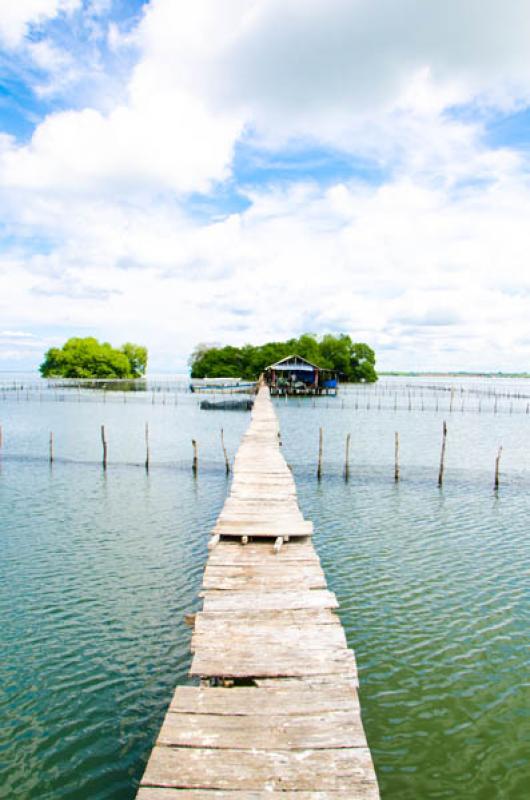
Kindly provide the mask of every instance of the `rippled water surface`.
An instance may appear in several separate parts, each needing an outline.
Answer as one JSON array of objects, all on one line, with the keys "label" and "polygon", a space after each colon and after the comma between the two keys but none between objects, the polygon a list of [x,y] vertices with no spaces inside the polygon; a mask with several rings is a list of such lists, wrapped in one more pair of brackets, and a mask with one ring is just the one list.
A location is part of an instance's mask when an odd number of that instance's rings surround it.
[{"label": "rippled water surface", "polygon": [[[528,796],[530,730],[528,681],[530,464],[530,420],[524,397],[503,398],[494,413],[492,396],[468,391],[454,396],[450,413],[448,392],[423,395],[414,382],[395,382],[388,393],[344,392],[334,401],[277,403],[286,458],[293,467],[303,512],[315,522],[315,540],[329,583],[340,599],[343,622],[359,663],[363,717],[384,800],[463,798],[471,800],[522,800]],[[186,680],[190,634],[182,615],[195,607],[206,554],[206,538],[227,492],[218,430],[222,425],[231,455],[248,423],[248,414],[198,411],[196,399],[183,393],[147,399],[17,399],[7,393],[0,402],[3,437],[0,494],[0,798],[132,799],[175,684]],[[448,420],[447,470],[443,490],[436,486],[442,419]],[[324,475],[320,484],[315,479],[319,426],[324,430]],[[394,431],[401,439],[401,483],[393,482]],[[100,465],[100,425],[105,423],[110,462],[105,474]],[[345,434],[352,433],[350,481],[342,480]],[[494,461],[499,444],[503,445],[500,492],[492,490]],[[191,437],[199,441],[200,474],[195,482],[191,470]],[[152,469],[144,471],[144,422],[149,421]],[[56,462],[47,464],[49,431],[54,432]],[[513,391],[530,394],[524,382]]]}]

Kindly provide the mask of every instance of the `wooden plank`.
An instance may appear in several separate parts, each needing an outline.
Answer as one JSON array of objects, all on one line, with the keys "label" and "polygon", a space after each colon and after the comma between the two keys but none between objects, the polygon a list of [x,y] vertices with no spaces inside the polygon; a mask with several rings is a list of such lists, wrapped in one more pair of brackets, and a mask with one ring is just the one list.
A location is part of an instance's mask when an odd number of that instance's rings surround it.
[{"label": "wooden plank", "polygon": [[191,789],[178,789],[154,787],[140,787],[137,796],[137,800],[379,800],[379,794],[376,785],[371,783],[357,784],[354,790],[315,792],[263,791],[234,791]]},{"label": "wooden plank", "polygon": [[326,588],[326,580],[320,577],[301,576],[296,580],[284,575],[256,577],[212,575],[207,575],[203,581],[203,591],[199,596],[203,596],[204,591],[244,591],[254,593],[261,593],[269,591],[279,591],[283,589],[291,589],[295,583],[303,590],[322,589]]},{"label": "wooden plank", "polygon": [[313,649],[318,646],[322,648],[326,647],[333,648],[347,647],[344,631],[341,626],[324,625],[320,626],[286,627],[277,627],[273,625],[263,626],[247,626],[243,628],[236,626],[222,625],[216,625],[199,631],[195,630],[192,636],[191,649],[194,653],[202,648],[209,649],[223,647],[227,640],[237,641],[240,647],[260,649],[276,646],[290,647],[302,649],[306,648]]},{"label": "wooden plank", "polygon": [[251,792],[245,791],[244,795],[239,791],[177,789],[153,787],[140,787],[136,800],[380,800],[376,784],[362,784],[355,787],[354,793],[350,790],[341,791],[307,792],[259,791]]},{"label": "wooden plank", "polygon": [[207,563],[205,571],[205,576],[209,575],[213,577],[241,577],[250,579],[257,578],[270,578],[276,575],[284,576],[288,580],[295,580],[301,577],[321,578],[325,576],[319,563],[311,564],[306,564],[298,562],[291,564],[280,563],[272,553],[269,559],[264,559],[260,562],[251,564],[227,565],[219,565]]},{"label": "wooden plank", "polygon": [[216,648],[211,650],[203,648],[195,652],[189,674],[193,676],[208,677],[243,678],[274,677],[300,677],[330,674],[356,679],[357,675],[354,653],[346,648],[303,650],[275,645],[269,645],[260,652],[250,645],[247,649],[242,642],[225,642],[225,649]]},{"label": "wooden plank", "polygon": [[270,565],[206,566],[202,586],[204,590],[255,591],[270,591],[291,590],[294,585],[299,589],[326,589],[327,584],[321,567],[317,565],[288,567],[284,565],[274,563]]},{"label": "wooden plank", "polygon": [[336,711],[313,715],[268,715],[247,714],[243,716],[192,714],[170,712],[166,716],[157,741],[158,745],[185,747],[197,747],[248,750],[251,742],[252,751],[267,750],[296,750],[367,747],[366,740],[359,713],[352,711]]},{"label": "wooden plank", "polygon": [[313,714],[336,711],[359,710],[358,696],[354,688],[331,685],[318,688],[292,685],[281,685],[276,687],[267,688],[247,687],[219,688],[183,686],[177,687],[169,708],[171,712],[202,714],[255,715],[259,714],[265,717],[269,715]]},{"label": "wooden plank", "polygon": [[273,623],[278,627],[309,624],[330,625],[342,627],[337,614],[331,609],[297,609],[267,610],[251,608],[243,610],[230,610],[229,614],[223,612],[209,611],[201,611],[196,613],[195,626],[198,631],[202,623],[210,621],[225,624],[248,626]]},{"label": "wooden plank", "polygon": [[250,543],[243,547],[239,542],[224,541],[220,542],[216,548],[210,552],[208,559],[207,566],[225,564],[265,564],[270,563],[274,564],[290,562],[303,564],[305,562],[320,564],[320,560],[310,540],[304,541],[294,541],[289,543],[289,547],[284,547],[277,555],[270,547],[268,548],[261,543]]},{"label": "wooden plank", "polygon": [[227,789],[242,791],[251,790],[313,791],[349,790],[353,799],[356,790],[361,791],[363,784],[375,783],[370,753],[367,748],[346,748],[326,750],[282,751],[221,750],[202,748],[176,748],[157,746],[152,751],[141,785],[180,788]]},{"label": "wooden plank", "polygon": [[253,596],[246,592],[212,593],[206,593],[203,607],[205,611],[240,611],[249,609],[258,610],[314,609],[327,608],[338,608],[338,603],[334,594],[326,590],[308,590],[304,591],[289,591],[261,593]]},{"label": "wooden plank", "polygon": [[287,686],[310,687],[316,689],[326,686],[334,686],[338,688],[344,686],[358,689],[359,685],[357,676],[341,675],[329,673],[327,674],[318,674],[301,676],[275,677],[271,678],[265,677],[256,677],[254,682],[257,687],[264,688],[272,688],[280,686]]}]

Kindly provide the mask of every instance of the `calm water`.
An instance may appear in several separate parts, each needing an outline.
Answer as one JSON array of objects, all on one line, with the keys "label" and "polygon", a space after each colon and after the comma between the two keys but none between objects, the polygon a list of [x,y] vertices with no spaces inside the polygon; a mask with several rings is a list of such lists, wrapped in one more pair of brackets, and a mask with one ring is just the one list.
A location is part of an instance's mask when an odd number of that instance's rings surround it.
[{"label": "calm water", "polygon": [[[460,381],[452,398],[449,387],[426,381],[397,380],[373,389],[344,391],[335,401],[277,403],[285,454],[294,471],[304,513],[315,522],[315,539],[331,588],[337,593],[350,645],[355,647],[360,670],[363,716],[384,800],[463,798],[471,800],[524,800],[530,785],[528,643],[529,618],[530,416],[525,412],[530,382],[499,382],[496,413],[491,385]],[[233,454],[248,423],[248,414],[198,411],[196,399],[181,392],[138,398],[82,396],[73,400],[3,392],[0,403],[3,440],[0,487],[0,798],[131,799],[176,683],[186,681],[190,635],[182,614],[197,607],[208,533],[227,493],[218,429],[223,425],[228,451]],[[436,486],[442,419],[449,427],[446,481],[442,492]],[[324,427],[325,460],[323,482],[315,482],[318,428]],[[393,484],[394,431],[400,431],[402,482]],[[100,468],[100,424],[106,424],[110,465],[105,475]],[[345,435],[352,434],[350,483],[341,478]],[[500,443],[503,447],[500,493],[492,492],[494,460]],[[195,482],[190,471],[192,437],[199,441],[200,474]],[[150,427],[152,470],[143,470],[145,421]],[[48,432],[54,431],[56,463],[47,464]]]}]

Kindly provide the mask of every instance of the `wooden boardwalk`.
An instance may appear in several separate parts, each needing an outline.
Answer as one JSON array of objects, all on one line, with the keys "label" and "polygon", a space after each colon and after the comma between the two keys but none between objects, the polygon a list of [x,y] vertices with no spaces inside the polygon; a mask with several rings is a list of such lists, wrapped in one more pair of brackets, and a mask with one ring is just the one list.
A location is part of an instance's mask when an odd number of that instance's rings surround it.
[{"label": "wooden boardwalk", "polygon": [[343,629],[334,610],[338,605],[334,594],[328,591],[320,562],[311,542],[312,524],[304,519],[298,507],[294,480],[280,451],[277,419],[266,386],[257,395],[251,422],[235,458],[232,490],[214,528],[202,588],[203,610],[196,615],[191,645],[193,657],[190,673],[201,685],[177,687],[141,782],[136,800],[286,800],[376,800],[379,795],[373,764],[363,729],[356,689],[358,684],[354,654],[347,646]]}]

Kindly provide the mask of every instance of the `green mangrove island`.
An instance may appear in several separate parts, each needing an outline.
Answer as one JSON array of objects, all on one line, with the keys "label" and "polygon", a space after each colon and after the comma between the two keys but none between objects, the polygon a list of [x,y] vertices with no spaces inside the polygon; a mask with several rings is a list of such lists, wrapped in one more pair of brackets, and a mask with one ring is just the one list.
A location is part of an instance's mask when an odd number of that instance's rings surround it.
[{"label": "green mangrove island", "polygon": [[148,353],[145,347],[131,343],[127,343],[116,349],[106,342],[100,343],[95,337],[77,338],[69,338],[62,348],[52,348],[47,351],[43,362],[39,368],[42,376],[46,378],[60,377],[65,378],[90,379],[134,379],[144,377],[147,365]]},{"label": "green mangrove island", "polygon": [[376,359],[374,351],[367,343],[353,342],[348,334],[326,334],[320,337],[310,333],[306,333],[297,338],[293,338],[283,342],[270,342],[257,346],[247,344],[241,347],[227,346],[220,347],[201,344],[196,347],[190,359],[191,378],[204,378],[229,377],[256,380],[266,367],[294,354],[301,356],[320,368],[337,372],[341,380],[349,382],[375,382],[378,378],[375,368]]}]

